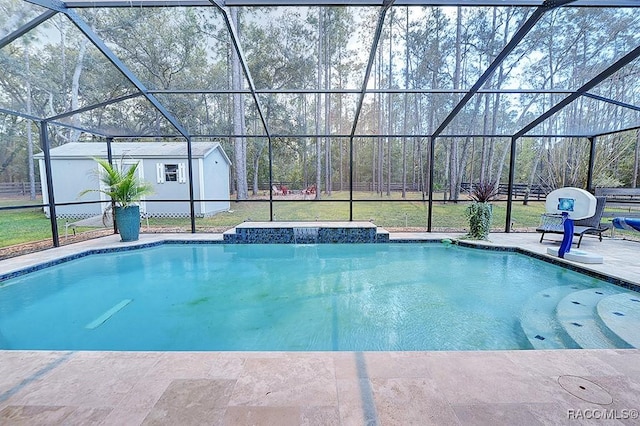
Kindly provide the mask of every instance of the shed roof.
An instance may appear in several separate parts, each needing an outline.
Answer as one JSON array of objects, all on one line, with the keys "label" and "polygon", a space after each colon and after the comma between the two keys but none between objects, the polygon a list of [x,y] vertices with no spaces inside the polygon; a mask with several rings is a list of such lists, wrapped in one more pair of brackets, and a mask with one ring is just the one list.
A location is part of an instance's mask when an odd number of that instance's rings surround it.
[{"label": "shed roof", "polygon": [[[113,157],[117,158],[121,157],[138,159],[149,158],[187,158],[187,147],[186,143],[173,142],[114,142],[111,144]],[[74,143],[68,143],[55,148],[52,148],[50,152],[51,158],[85,158],[90,157],[107,158],[107,146],[103,143],[79,142]],[[192,142],[192,158],[203,158],[207,156],[218,148],[226,161],[230,164],[232,163],[218,142]],[[38,153],[35,158],[43,158],[43,153]]]}]

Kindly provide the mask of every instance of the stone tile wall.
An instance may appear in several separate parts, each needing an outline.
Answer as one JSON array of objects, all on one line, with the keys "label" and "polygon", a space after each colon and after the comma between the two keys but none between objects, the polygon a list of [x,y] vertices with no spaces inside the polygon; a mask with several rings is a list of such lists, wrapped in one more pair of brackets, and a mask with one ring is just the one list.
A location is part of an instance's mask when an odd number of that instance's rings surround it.
[{"label": "stone tile wall", "polygon": [[292,244],[337,243],[377,243],[389,241],[389,234],[385,232],[378,232],[376,228],[348,228],[334,227],[326,228],[322,227],[316,228],[304,227],[300,228],[280,227],[273,228],[236,228],[235,233],[226,233],[224,239],[226,243],[239,244]]}]

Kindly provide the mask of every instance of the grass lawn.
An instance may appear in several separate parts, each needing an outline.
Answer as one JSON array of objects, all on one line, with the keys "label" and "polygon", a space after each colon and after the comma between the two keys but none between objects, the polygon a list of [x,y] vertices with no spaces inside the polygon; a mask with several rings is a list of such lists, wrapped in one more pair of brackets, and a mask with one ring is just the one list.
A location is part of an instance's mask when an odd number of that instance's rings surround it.
[{"label": "grass lawn", "polygon": [[[378,225],[393,231],[409,230],[414,231],[426,231],[427,221],[427,202],[422,202],[420,193],[408,193],[408,200],[402,200],[400,192],[394,192],[389,196],[357,191],[354,195],[353,218],[358,221],[372,221]],[[348,192],[335,192],[330,196],[324,195],[320,201],[309,200],[292,202],[290,196],[274,197],[273,212],[275,221],[347,221],[349,217]],[[20,209],[0,211],[0,247],[51,239],[51,226],[41,208],[28,207]],[[264,194],[249,201],[231,202],[231,211],[220,213],[212,217],[196,218],[196,228],[198,232],[217,231],[228,229],[244,221],[268,221],[270,213],[268,199]],[[433,206],[432,231],[453,231],[466,232],[469,223],[465,214],[466,202],[456,203],[437,201],[443,195],[435,193]],[[540,216],[544,211],[544,201],[531,201],[526,207],[519,199],[513,203],[511,229],[517,231],[531,231],[539,224]],[[190,232],[190,222],[189,218],[149,218],[149,225],[155,229],[164,228],[168,231]],[[493,203],[493,232],[505,232],[506,202],[501,200]],[[0,199],[0,207],[31,204],[38,205],[42,203],[41,199],[31,201],[24,197],[11,199]],[[640,239],[640,232],[616,230],[616,236],[636,240]],[[65,221],[58,220],[58,233],[63,238]],[[77,232],[89,231],[95,228],[78,228]],[[620,211],[620,216],[625,217],[625,211]],[[145,222],[142,232],[147,228]]]},{"label": "grass lawn", "polygon": [[[42,208],[25,207],[20,209],[0,211],[0,248],[23,243],[45,240],[51,240],[52,236],[51,227],[51,222],[45,215]],[[42,199],[30,200],[27,198],[5,198],[0,200],[0,207],[20,205],[42,205]],[[59,235],[63,236],[65,231],[65,220],[58,220],[58,231]],[[92,228],[79,228],[78,231],[88,230]]]},{"label": "grass lawn", "polygon": [[[41,209],[35,209],[31,208],[23,210],[12,210],[0,211],[0,247],[4,247],[21,243],[32,241],[36,241],[51,238],[51,224],[44,214]],[[62,222],[62,232],[64,232],[64,222]]]},{"label": "grass lawn", "polygon": [[[389,196],[372,193],[356,193],[353,208],[353,219],[359,221],[373,221],[379,226],[395,230],[426,230],[427,222],[427,203],[422,201],[419,193],[409,193],[410,200],[402,200],[400,193],[393,193]],[[321,201],[293,201],[285,197],[276,197],[273,207],[274,220],[285,221],[348,221],[349,215],[348,192],[335,192],[330,196],[324,195]],[[0,248],[22,243],[51,239],[50,222],[39,208],[26,208],[18,210],[5,210],[0,212]],[[268,200],[252,199],[253,201],[231,203],[231,210],[211,217],[196,219],[196,228],[200,231],[228,229],[244,221],[268,221],[270,212]],[[432,227],[434,231],[466,231],[468,221],[465,215],[466,203],[445,203],[434,200],[433,207]],[[532,202],[525,207],[517,200],[513,205],[512,218],[512,229],[521,230],[535,228],[539,222],[540,215],[544,210],[544,202]],[[149,218],[149,225],[154,228],[164,228],[186,232],[190,231],[190,220],[186,218]],[[506,210],[506,203],[498,200],[494,205],[493,229],[498,232],[504,231]],[[1,200],[0,206],[27,204],[26,200]],[[59,235],[64,235],[64,220],[60,220],[58,226]],[[142,232],[147,225],[144,222]]]},{"label": "grass lawn", "polygon": [[[391,197],[377,195],[373,193],[358,193],[353,206],[353,219],[357,221],[374,221],[378,226],[390,228],[426,228],[428,203],[418,199],[402,200],[399,193],[393,193]],[[345,221],[349,220],[349,204],[343,194],[335,193],[332,197],[324,196],[321,201],[291,202],[281,199],[275,200],[273,208],[274,220],[285,221]],[[245,220],[269,220],[269,203],[232,202],[231,207],[233,213],[223,213],[210,218],[197,219],[197,226],[232,226]],[[466,230],[468,221],[465,213],[467,203],[445,203],[435,200],[433,204],[432,227],[436,230]],[[512,229],[523,229],[534,228],[540,223],[540,216],[544,211],[544,202],[531,202],[526,207],[520,202],[514,202],[512,213]],[[506,211],[506,202],[498,201],[494,203],[494,219],[493,223],[495,231],[503,231],[505,227]]]}]

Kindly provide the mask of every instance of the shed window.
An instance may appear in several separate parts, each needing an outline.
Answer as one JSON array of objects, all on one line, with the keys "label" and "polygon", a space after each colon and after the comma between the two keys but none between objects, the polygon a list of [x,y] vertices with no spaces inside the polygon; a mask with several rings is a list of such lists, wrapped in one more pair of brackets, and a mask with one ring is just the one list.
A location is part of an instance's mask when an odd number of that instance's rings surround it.
[{"label": "shed window", "polygon": [[171,182],[186,183],[186,171],[184,163],[172,164],[157,163],[156,166],[157,166],[156,173],[157,183],[161,184],[167,182]]},{"label": "shed window", "polygon": [[164,168],[165,178],[164,180],[167,182],[177,182],[178,180],[178,165],[176,164],[165,164]]}]

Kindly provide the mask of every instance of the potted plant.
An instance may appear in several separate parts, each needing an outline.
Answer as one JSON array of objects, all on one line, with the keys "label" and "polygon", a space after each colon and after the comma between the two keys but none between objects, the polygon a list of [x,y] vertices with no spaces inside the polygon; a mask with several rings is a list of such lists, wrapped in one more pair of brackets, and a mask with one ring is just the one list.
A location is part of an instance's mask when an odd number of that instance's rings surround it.
[{"label": "potted plant", "polygon": [[466,213],[469,220],[469,232],[466,236],[466,238],[481,240],[487,240],[490,231],[492,220],[492,206],[489,202],[497,197],[497,185],[492,182],[479,182],[473,186],[470,195],[473,201],[467,208]]},{"label": "potted plant", "polygon": [[145,182],[139,179],[137,175],[137,171],[139,163],[134,164],[125,170],[123,166],[119,168],[111,164],[106,159],[95,158],[95,160],[101,168],[102,173],[99,173],[99,179],[103,184],[105,189],[91,189],[81,192],[81,196],[89,192],[100,192],[110,197],[112,204],[105,212],[106,213],[113,208],[116,227],[121,236],[121,241],[125,242],[138,240],[140,228],[140,212],[138,203],[145,195],[149,195],[153,193],[153,188],[150,183]]}]

